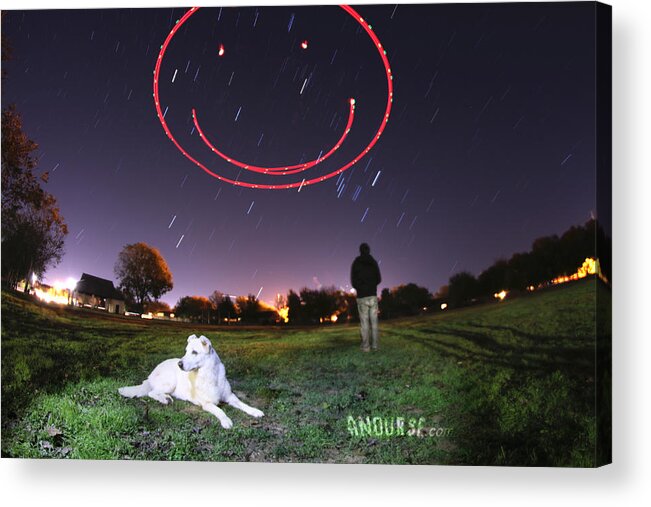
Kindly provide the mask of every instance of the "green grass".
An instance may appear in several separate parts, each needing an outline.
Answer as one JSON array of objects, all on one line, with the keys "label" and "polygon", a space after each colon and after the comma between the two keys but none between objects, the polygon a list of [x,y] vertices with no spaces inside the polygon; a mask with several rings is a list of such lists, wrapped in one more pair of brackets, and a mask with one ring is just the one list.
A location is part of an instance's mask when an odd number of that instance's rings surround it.
[{"label": "green grass", "polygon": [[[362,355],[356,325],[309,329],[273,328],[220,328],[108,318],[68,309],[52,309],[31,303],[8,293],[2,293],[2,455],[8,457],[104,459],[256,461],[359,463],[595,466],[595,280],[589,280],[502,303],[381,323],[381,351]],[[224,430],[213,416],[182,400],[166,406],[149,399],[123,399],[116,388],[141,382],[161,359],[182,356],[187,336],[193,333],[207,334],[224,362],[234,391],[246,402],[263,410],[266,416],[258,421],[231,407],[223,407],[234,423],[233,430]],[[348,426],[368,417],[409,422],[446,430],[442,436],[352,434]]]}]

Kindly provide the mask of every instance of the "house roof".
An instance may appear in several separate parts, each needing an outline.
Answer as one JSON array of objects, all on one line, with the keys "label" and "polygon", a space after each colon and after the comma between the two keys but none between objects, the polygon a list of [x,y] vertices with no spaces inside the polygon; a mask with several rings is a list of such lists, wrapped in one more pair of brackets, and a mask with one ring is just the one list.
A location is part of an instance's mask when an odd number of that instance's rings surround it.
[{"label": "house roof", "polygon": [[116,289],[112,281],[104,279],[85,273],[83,273],[80,280],[77,283],[75,290],[76,292],[95,296],[104,298],[121,300],[124,301],[125,299],[122,293]]}]

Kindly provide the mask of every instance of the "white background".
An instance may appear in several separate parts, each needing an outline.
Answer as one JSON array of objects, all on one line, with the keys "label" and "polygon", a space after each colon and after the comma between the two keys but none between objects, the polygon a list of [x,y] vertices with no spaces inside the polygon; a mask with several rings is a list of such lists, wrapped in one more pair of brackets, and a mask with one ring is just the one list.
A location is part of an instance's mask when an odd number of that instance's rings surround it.
[{"label": "white background", "polygon": [[[125,504],[193,506],[207,504],[324,505],[332,503],[374,505],[451,505],[512,506],[651,505],[651,469],[649,462],[651,422],[650,395],[651,348],[649,287],[650,180],[651,110],[650,105],[651,17],[649,0],[613,0],[613,128],[614,150],[613,171],[614,317],[613,364],[614,430],[614,464],[597,470],[419,466],[208,463],[115,462],[0,460],[0,500],[5,505],[76,505],[109,506]],[[129,1],[11,0],[2,2],[2,9],[179,6],[179,1],[159,0]],[[249,0],[249,6],[279,3]],[[219,0],[197,2],[196,5],[216,5]]]}]

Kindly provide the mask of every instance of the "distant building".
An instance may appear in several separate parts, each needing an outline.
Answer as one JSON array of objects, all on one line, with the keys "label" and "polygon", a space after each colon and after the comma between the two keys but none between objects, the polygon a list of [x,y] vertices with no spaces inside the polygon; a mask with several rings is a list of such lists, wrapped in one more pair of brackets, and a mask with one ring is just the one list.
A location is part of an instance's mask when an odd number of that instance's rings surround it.
[{"label": "distant building", "polygon": [[73,301],[75,305],[103,310],[109,313],[121,314],[125,314],[125,299],[122,293],[115,288],[112,281],[100,278],[89,274],[83,273],[73,292]]}]

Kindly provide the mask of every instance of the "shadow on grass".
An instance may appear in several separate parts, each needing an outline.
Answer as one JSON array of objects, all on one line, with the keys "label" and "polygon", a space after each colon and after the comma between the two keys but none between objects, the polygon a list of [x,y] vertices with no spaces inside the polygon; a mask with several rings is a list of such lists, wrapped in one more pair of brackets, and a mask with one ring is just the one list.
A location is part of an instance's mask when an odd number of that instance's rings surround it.
[{"label": "shadow on grass", "polygon": [[[551,338],[547,336],[520,333],[529,343],[518,342],[511,344],[499,342],[491,334],[445,327],[440,327],[435,329],[412,329],[408,332],[392,333],[393,335],[419,344],[438,354],[462,362],[473,360],[496,367],[507,368],[534,373],[546,373],[561,370],[572,376],[588,377],[594,373],[594,347],[566,345],[574,341],[585,343],[589,338],[565,337],[554,337],[554,341],[564,343],[562,347],[547,347],[539,345],[532,345],[532,343],[544,343]],[[493,326],[482,326],[490,329],[509,330],[515,334],[519,332],[506,327]]]},{"label": "shadow on grass", "polygon": [[[574,343],[587,344],[591,340],[586,337],[548,336],[532,334],[505,326],[468,324],[463,330],[449,326],[423,329],[408,329],[392,333],[398,338],[421,345],[437,356],[451,359],[461,366],[447,387],[452,406],[458,452],[456,458],[459,464],[529,466],[594,466],[595,433],[594,398],[595,349],[588,345],[570,345]],[[496,333],[513,334],[509,343],[496,339]],[[483,332],[473,331],[473,327],[487,330]]]}]

